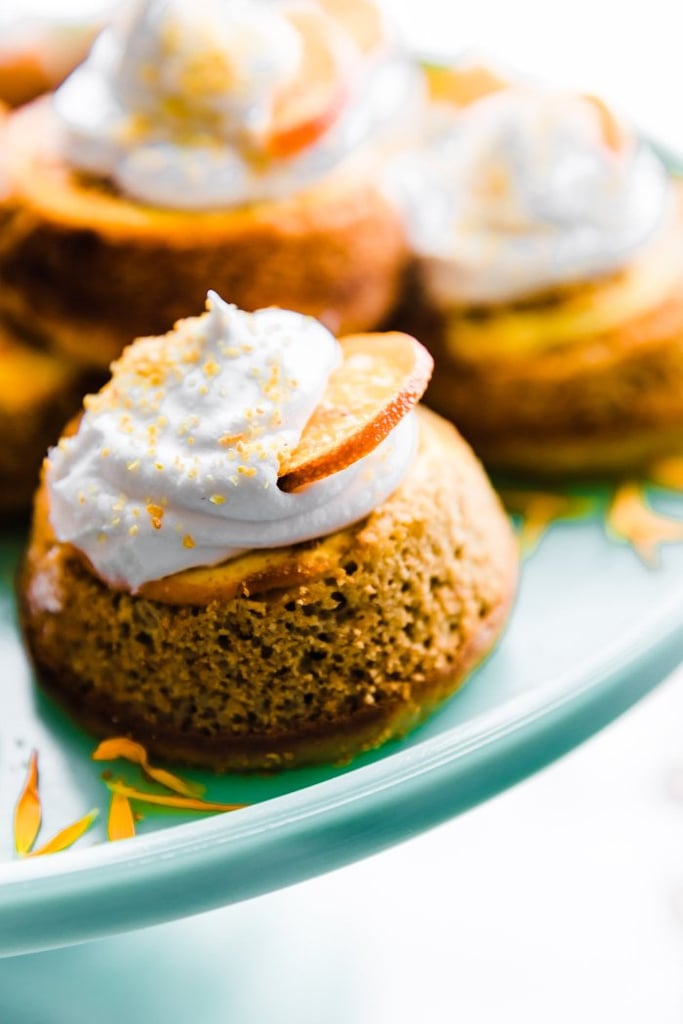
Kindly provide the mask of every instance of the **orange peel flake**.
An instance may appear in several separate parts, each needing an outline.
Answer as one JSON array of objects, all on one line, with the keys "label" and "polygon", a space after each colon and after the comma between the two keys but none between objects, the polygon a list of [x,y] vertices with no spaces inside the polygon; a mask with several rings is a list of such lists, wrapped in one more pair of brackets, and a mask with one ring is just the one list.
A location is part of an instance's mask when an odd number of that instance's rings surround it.
[{"label": "orange peel flake", "polygon": [[30,852],[36,840],[40,829],[42,817],[42,810],[38,787],[38,754],[34,750],[31,754],[25,783],[15,808],[14,823],[14,839],[16,852],[23,856]]},{"label": "orange peel flake", "polygon": [[492,94],[510,87],[511,83],[483,65],[472,64],[452,67],[433,65],[426,65],[425,70],[430,97],[434,101],[448,103],[461,107],[467,107]]},{"label": "orange peel flake", "polygon": [[150,779],[173,792],[186,797],[200,797],[204,791],[204,787],[198,783],[186,781],[166,770],[150,765],[147,752],[142,745],[126,737],[114,737],[101,742],[91,756],[93,761],[110,761],[122,759],[139,766]]},{"label": "orange peel flake", "polygon": [[647,502],[642,485],[633,481],[623,483],[616,489],[607,513],[607,528],[613,535],[630,544],[644,563],[653,567],[658,564],[660,544],[668,542],[683,542],[683,521],[671,518],[654,511]]},{"label": "orange peel flake", "polygon": [[229,812],[241,809],[249,805],[241,803],[229,804],[176,795],[155,793],[138,789],[117,781],[104,781],[111,793],[122,795],[132,801],[138,801],[144,803],[182,810],[190,810],[204,812]]},{"label": "orange peel flake", "polygon": [[518,534],[521,551],[527,556],[533,552],[554,522],[561,520],[579,518],[589,511],[591,503],[589,499],[577,496],[538,491],[526,491],[504,490],[501,494],[501,499],[510,513],[517,515],[522,519]]},{"label": "orange peel flake", "polygon": [[136,833],[135,822],[130,802],[127,796],[117,792],[112,791],[107,826],[107,833],[109,841],[116,841],[134,837]]},{"label": "orange peel flake", "polygon": [[330,376],[324,395],[303,431],[299,444],[281,463],[279,485],[282,490],[291,491],[342,470],[373,451],[398,423],[419,401],[427,387],[433,367],[432,357],[416,339],[399,331],[377,334],[359,334],[340,339],[344,360]]},{"label": "orange peel flake", "polygon": [[683,456],[671,456],[659,459],[651,465],[647,475],[649,480],[653,483],[661,487],[677,491],[683,491]]},{"label": "orange peel flake", "polygon": [[100,813],[97,809],[93,809],[80,819],[61,830],[39,848],[27,854],[27,857],[43,856],[61,852],[69,848],[87,832]]}]

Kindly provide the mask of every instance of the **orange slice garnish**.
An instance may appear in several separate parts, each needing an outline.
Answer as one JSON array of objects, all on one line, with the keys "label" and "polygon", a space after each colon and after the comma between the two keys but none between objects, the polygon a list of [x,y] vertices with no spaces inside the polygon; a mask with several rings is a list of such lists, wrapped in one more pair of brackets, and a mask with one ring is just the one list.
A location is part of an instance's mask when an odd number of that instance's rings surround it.
[{"label": "orange slice garnish", "polygon": [[374,0],[318,0],[318,5],[324,9],[351,37],[362,53],[370,53],[381,46],[385,40],[386,34],[383,15],[379,6]]},{"label": "orange slice garnish", "polygon": [[407,334],[391,333],[350,335],[342,340],[343,362],[331,375],[322,399],[305,428],[298,446],[280,465],[280,489],[291,491],[342,470],[371,452],[383,441],[398,422],[418,403],[428,384],[433,368],[433,358],[418,341]]},{"label": "orange slice garnish", "polygon": [[345,101],[349,87],[347,71],[337,26],[323,11],[303,7],[286,12],[287,18],[299,32],[302,42],[302,55],[298,73],[280,92],[274,102],[272,120],[273,127],[266,145],[267,154],[278,159],[292,156],[318,139],[337,117]]},{"label": "orange slice garnish", "polygon": [[592,94],[583,94],[582,98],[593,106],[597,113],[603,141],[606,147],[616,154],[622,153],[625,149],[627,144],[627,135],[622,125],[610,108],[603,100]]}]

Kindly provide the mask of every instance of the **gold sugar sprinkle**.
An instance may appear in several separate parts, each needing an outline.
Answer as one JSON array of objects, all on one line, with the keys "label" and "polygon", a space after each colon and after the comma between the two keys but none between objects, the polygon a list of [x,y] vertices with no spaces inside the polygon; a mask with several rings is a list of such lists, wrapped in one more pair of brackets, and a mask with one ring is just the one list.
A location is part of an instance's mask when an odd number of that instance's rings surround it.
[{"label": "gold sugar sprinkle", "polygon": [[231,447],[244,440],[244,436],[241,432],[240,434],[228,435],[224,435],[218,439],[218,444],[222,447]]},{"label": "gold sugar sprinkle", "polygon": [[214,494],[209,497],[209,501],[215,505],[221,505],[225,503],[226,499],[223,495],[218,494]]},{"label": "gold sugar sprinkle", "polygon": [[146,507],[146,511],[150,517],[153,528],[157,530],[161,529],[164,514],[164,510],[160,505],[149,503]]},{"label": "gold sugar sprinkle", "polygon": [[184,547],[188,549],[191,549],[195,547],[195,542],[191,535],[187,534],[184,537],[182,542]]}]

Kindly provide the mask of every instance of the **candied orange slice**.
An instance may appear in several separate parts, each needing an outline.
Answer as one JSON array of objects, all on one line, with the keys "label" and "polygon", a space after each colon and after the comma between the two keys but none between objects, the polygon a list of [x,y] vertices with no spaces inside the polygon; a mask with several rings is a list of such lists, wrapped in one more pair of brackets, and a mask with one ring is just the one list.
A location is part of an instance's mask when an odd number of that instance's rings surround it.
[{"label": "candied orange slice", "polygon": [[286,12],[286,16],[300,34],[302,42],[302,55],[298,73],[281,91],[274,101],[272,120],[273,129],[265,147],[269,155],[278,158],[289,157],[312,144],[336,119],[348,93],[348,74],[341,49],[338,30],[333,21],[322,11],[304,7]]},{"label": "candied orange slice", "polygon": [[386,37],[383,15],[379,6],[374,0],[318,0],[318,4],[341,25],[363,53],[369,53],[381,46]]},{"label": "candied orange slice", "polygon": [[330,376],[324,396],[307,423],[297,448],[281,463],[279,485],[284,491],[291,491],[344,469],[372,451],[384,440],[396,424],[418,403],[428,384],[433,366],[432,357],[416,339],[399,331],[379,334],[357,334],[341,339],[343,362]]},{"label": "candied orange slice", "polygon": [[627,136],[623,127],[608,105],[600,98],[592,94],[583,94],[582,98],[593,106],[598,115],[603,141],[607,148],[618,154],[624,151],[627,145]]}]

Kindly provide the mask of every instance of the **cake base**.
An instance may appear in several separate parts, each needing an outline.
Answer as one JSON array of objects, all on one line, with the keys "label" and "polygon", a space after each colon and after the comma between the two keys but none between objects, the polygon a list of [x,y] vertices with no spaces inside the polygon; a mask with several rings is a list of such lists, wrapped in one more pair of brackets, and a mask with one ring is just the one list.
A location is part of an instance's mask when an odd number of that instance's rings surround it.
[{"label": "cake base", "polygon": [[[360,523],[318,541],[287,549],[294,558],[299,547],[308,560],[306,581],[282,586],[276,571],[271,588],[264,573],[255,594],[245,585],[230,598],[212,599],[210,590],[192,605],[174,603],[174,578],[182,593],[184,573],[166,580],[166,601],[110,589],[91,572],[77,553],[54,540],[49,530],[44,499],[37,504],[33,535],[20,577],[21,617],[40,680],[85,726],[100,736],[130,734],[158,758],[225,771],[266,770],[307,763],[344,761],[410,730],[455,690],[496,640],[513,600],[517,572],[517,546],[501,507],[472,452],[448,424],[423,410],[420,451],[403,485],[383,506]],[[226,564],[233,579],[239,559]],[[249,579],[257,552],[250,552]]]}]

